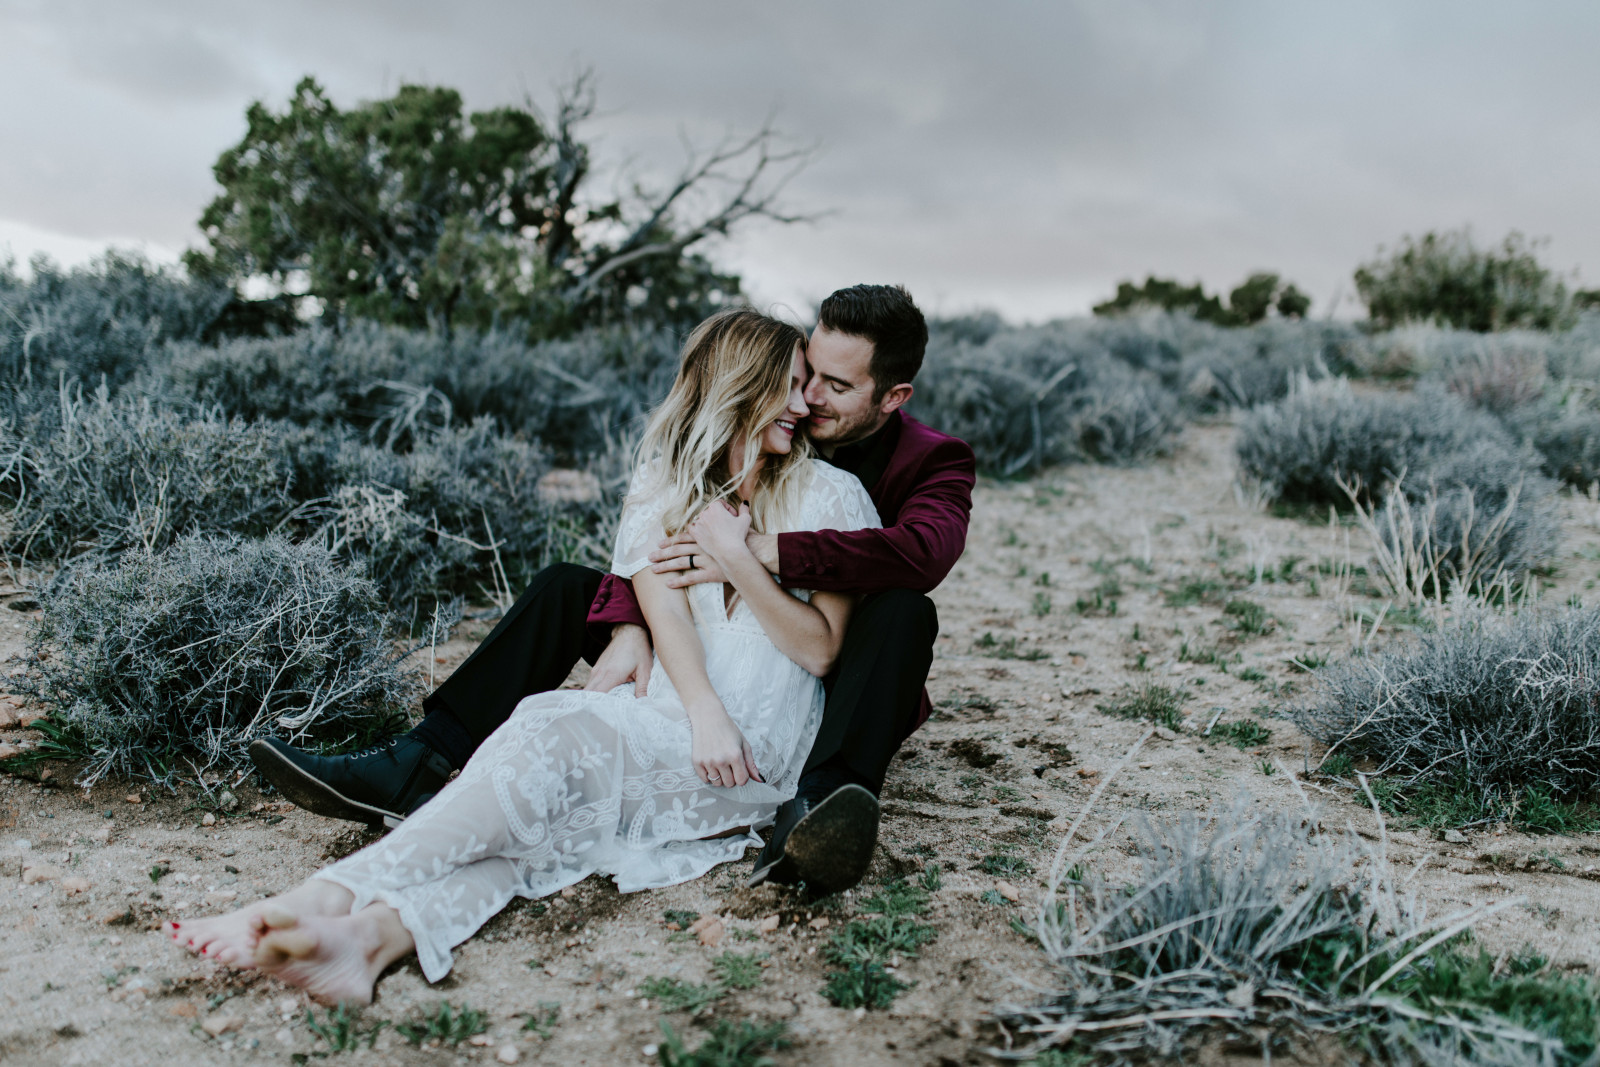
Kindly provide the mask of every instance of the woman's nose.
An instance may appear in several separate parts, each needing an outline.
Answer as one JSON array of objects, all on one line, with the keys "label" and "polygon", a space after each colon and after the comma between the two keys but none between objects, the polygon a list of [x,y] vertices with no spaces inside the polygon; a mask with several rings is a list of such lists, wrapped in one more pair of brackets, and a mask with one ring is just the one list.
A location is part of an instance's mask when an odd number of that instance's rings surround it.
[{"label": "woman's nose", "polygon": [[788,411],[797,417],[802,418],[809,414],[810,409],[803,393],[796,391],[791,397],[790,403],[788,407]]}]

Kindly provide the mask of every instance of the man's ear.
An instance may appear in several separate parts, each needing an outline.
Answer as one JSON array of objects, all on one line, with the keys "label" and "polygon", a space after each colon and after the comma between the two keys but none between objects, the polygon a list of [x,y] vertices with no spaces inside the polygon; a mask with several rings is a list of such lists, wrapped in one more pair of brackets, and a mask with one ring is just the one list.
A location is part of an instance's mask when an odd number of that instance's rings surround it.
[{"label": "man's ear", "polygon": [[910,400],[914,392],[914,387],[909,383],[903,383],[892,387],[886,391],[880,400],[880,413],[886,415],[892,413]]}]

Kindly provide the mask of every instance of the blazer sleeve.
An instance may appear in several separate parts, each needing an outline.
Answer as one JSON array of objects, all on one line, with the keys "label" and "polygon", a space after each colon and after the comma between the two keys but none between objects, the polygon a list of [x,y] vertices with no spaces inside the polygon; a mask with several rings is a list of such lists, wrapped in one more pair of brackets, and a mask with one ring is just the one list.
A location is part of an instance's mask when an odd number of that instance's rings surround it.
[{"label": "blazer sleeve", "polygon": [[603,643],[609,642],[613,626],[629,623],[648,628],[630,581],[615,574],[606,574],[588,613],[587,621],[591,634]]},{"label": "blazer sleeve", "polygon": [[915,487],[901,507],[892,526],[846,532],[825,530],[779,534],[779,582],[788,587],[866,595],[895,588],[927,593],[942,582],[963,552],[970,518],[972,489],[975,483],[975,457],[969,445],[949,437],[928,452]]}]

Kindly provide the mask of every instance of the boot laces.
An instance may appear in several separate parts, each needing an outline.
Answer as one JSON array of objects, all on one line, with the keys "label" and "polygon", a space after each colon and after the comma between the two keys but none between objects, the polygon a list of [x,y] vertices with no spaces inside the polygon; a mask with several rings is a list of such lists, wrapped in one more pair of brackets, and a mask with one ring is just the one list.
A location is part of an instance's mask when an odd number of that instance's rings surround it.
[{"label": "boot laces", "polygon": [[354,760],[380,754],[394,747],[400,739],[395,736],[385,741],[356,752],[347,754],[347,758]]}]

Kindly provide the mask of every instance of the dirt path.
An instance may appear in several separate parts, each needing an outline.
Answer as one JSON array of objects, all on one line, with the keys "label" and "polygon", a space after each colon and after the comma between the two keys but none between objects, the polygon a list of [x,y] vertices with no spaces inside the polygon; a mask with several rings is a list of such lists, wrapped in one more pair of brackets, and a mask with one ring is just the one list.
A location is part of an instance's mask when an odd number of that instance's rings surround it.
[{"label": "dirt path", "polygon": [[[767,953],[761,985],[718,1002],[711,1017],[785,1018],[796,1044],[776,1057],[781,1064],[984,1063],[976,1028],[996,1002],[1022,994],[1016,979],[1043,980],[1038,954],[1011,921],[1025,916],[1066,824],[1145,727],[1098,710],[1148,683],[1175,689],[1192,727],[1153,737],[1110,786],[1092,824],[1134,811],[1206,810],[1247,790],[1255,803],[1297,810],[1303,788],[1331,820],[1373,835],[1377,822],[1346,790],[1304,775],[1311,746],[1289,723],[1270,717],[1307,679],[1297,666],[1350,648],[1346,606],[1377,603],[1341,593],[1319,562],[1365,561],[1359,533],[1253,511],[1233,488],[1229,425],[1192,427],[1174,457],[1144,469],[1069,468],[1028,483],[980,486],[967,555],[937,594],[942,627],[930,688],[940,712],[904,749],[885,792],[885,831],[873,878],[915,873],[937,861],[945,872],[930,913],[939,938],[898,970],[913,985],[888,1012],[843,1012],[824,1000],[821,945],[861,902],[858,894],[811,906],[784,891],[740,889],[747,865],[728,866],[693,884],[624,897],[593,877],[567,897],[513,906],[458,952],[452,977],[430,989],[412,964],[387,975],[368,1018],[400,1020],[444,1000],[488,1012],[489,1045],[416,1050],[391,1030],[350,1062],[491,1062],[507,1043],[526,1061],[608,1065],[652,1063],[663,1014],[633,994],[651,976],[705,982],[719,952]],[[106,784],[85,793],[63,782],[71,768],[58,767],[42,782],[0,776],[0,868],[10,889],[0,896],[0,1060],[21,1063],[190,1064],[233,1060],[279,1062],[323,1050],[306,1025],[304,1000],[272,982],[220,970],[174,949],[153,928],[166,917],[204,914],[283,889],[366,840],[359,831],[298,812],[238,782],[239,812],[206,826],[195,799]],[[1415,882],[1432,910],[1525,896],[1479,930],[1493,951],[1530,944],[1562,966],[1600,968],[1600,849],[1581,839],[1482,833],[1452,845],[1421,832],[1390,832],[1398,866],[1433,856]],[[1545,597],[1564,599],[1592,584],[1600,546],[1591,505],[1571,499],[1562,568]],[[1270,741],[1245,750],[1196,735],[1219,711],[1221,724],[1253,719],[1272,731]],[[669,908],[723,916],[726,933],[715,950],[663,924]],[[0,608],[0,659],[9,671],[19,662],[25,615]],[[441,676],[463,658],[486,625],[439,648]],[[527,1014],[560,1008],[548,1038],[520,1029]],[[1125,830],[1107,841],[1096,862],[1127,866]],[[664,1018],[696,1043],[703,1029],[680,1012]],[[1260,616],[1224,614],[1227,597],[1260,604]],[[23,867],[53,866],[56,877],[24,885]]]}]

